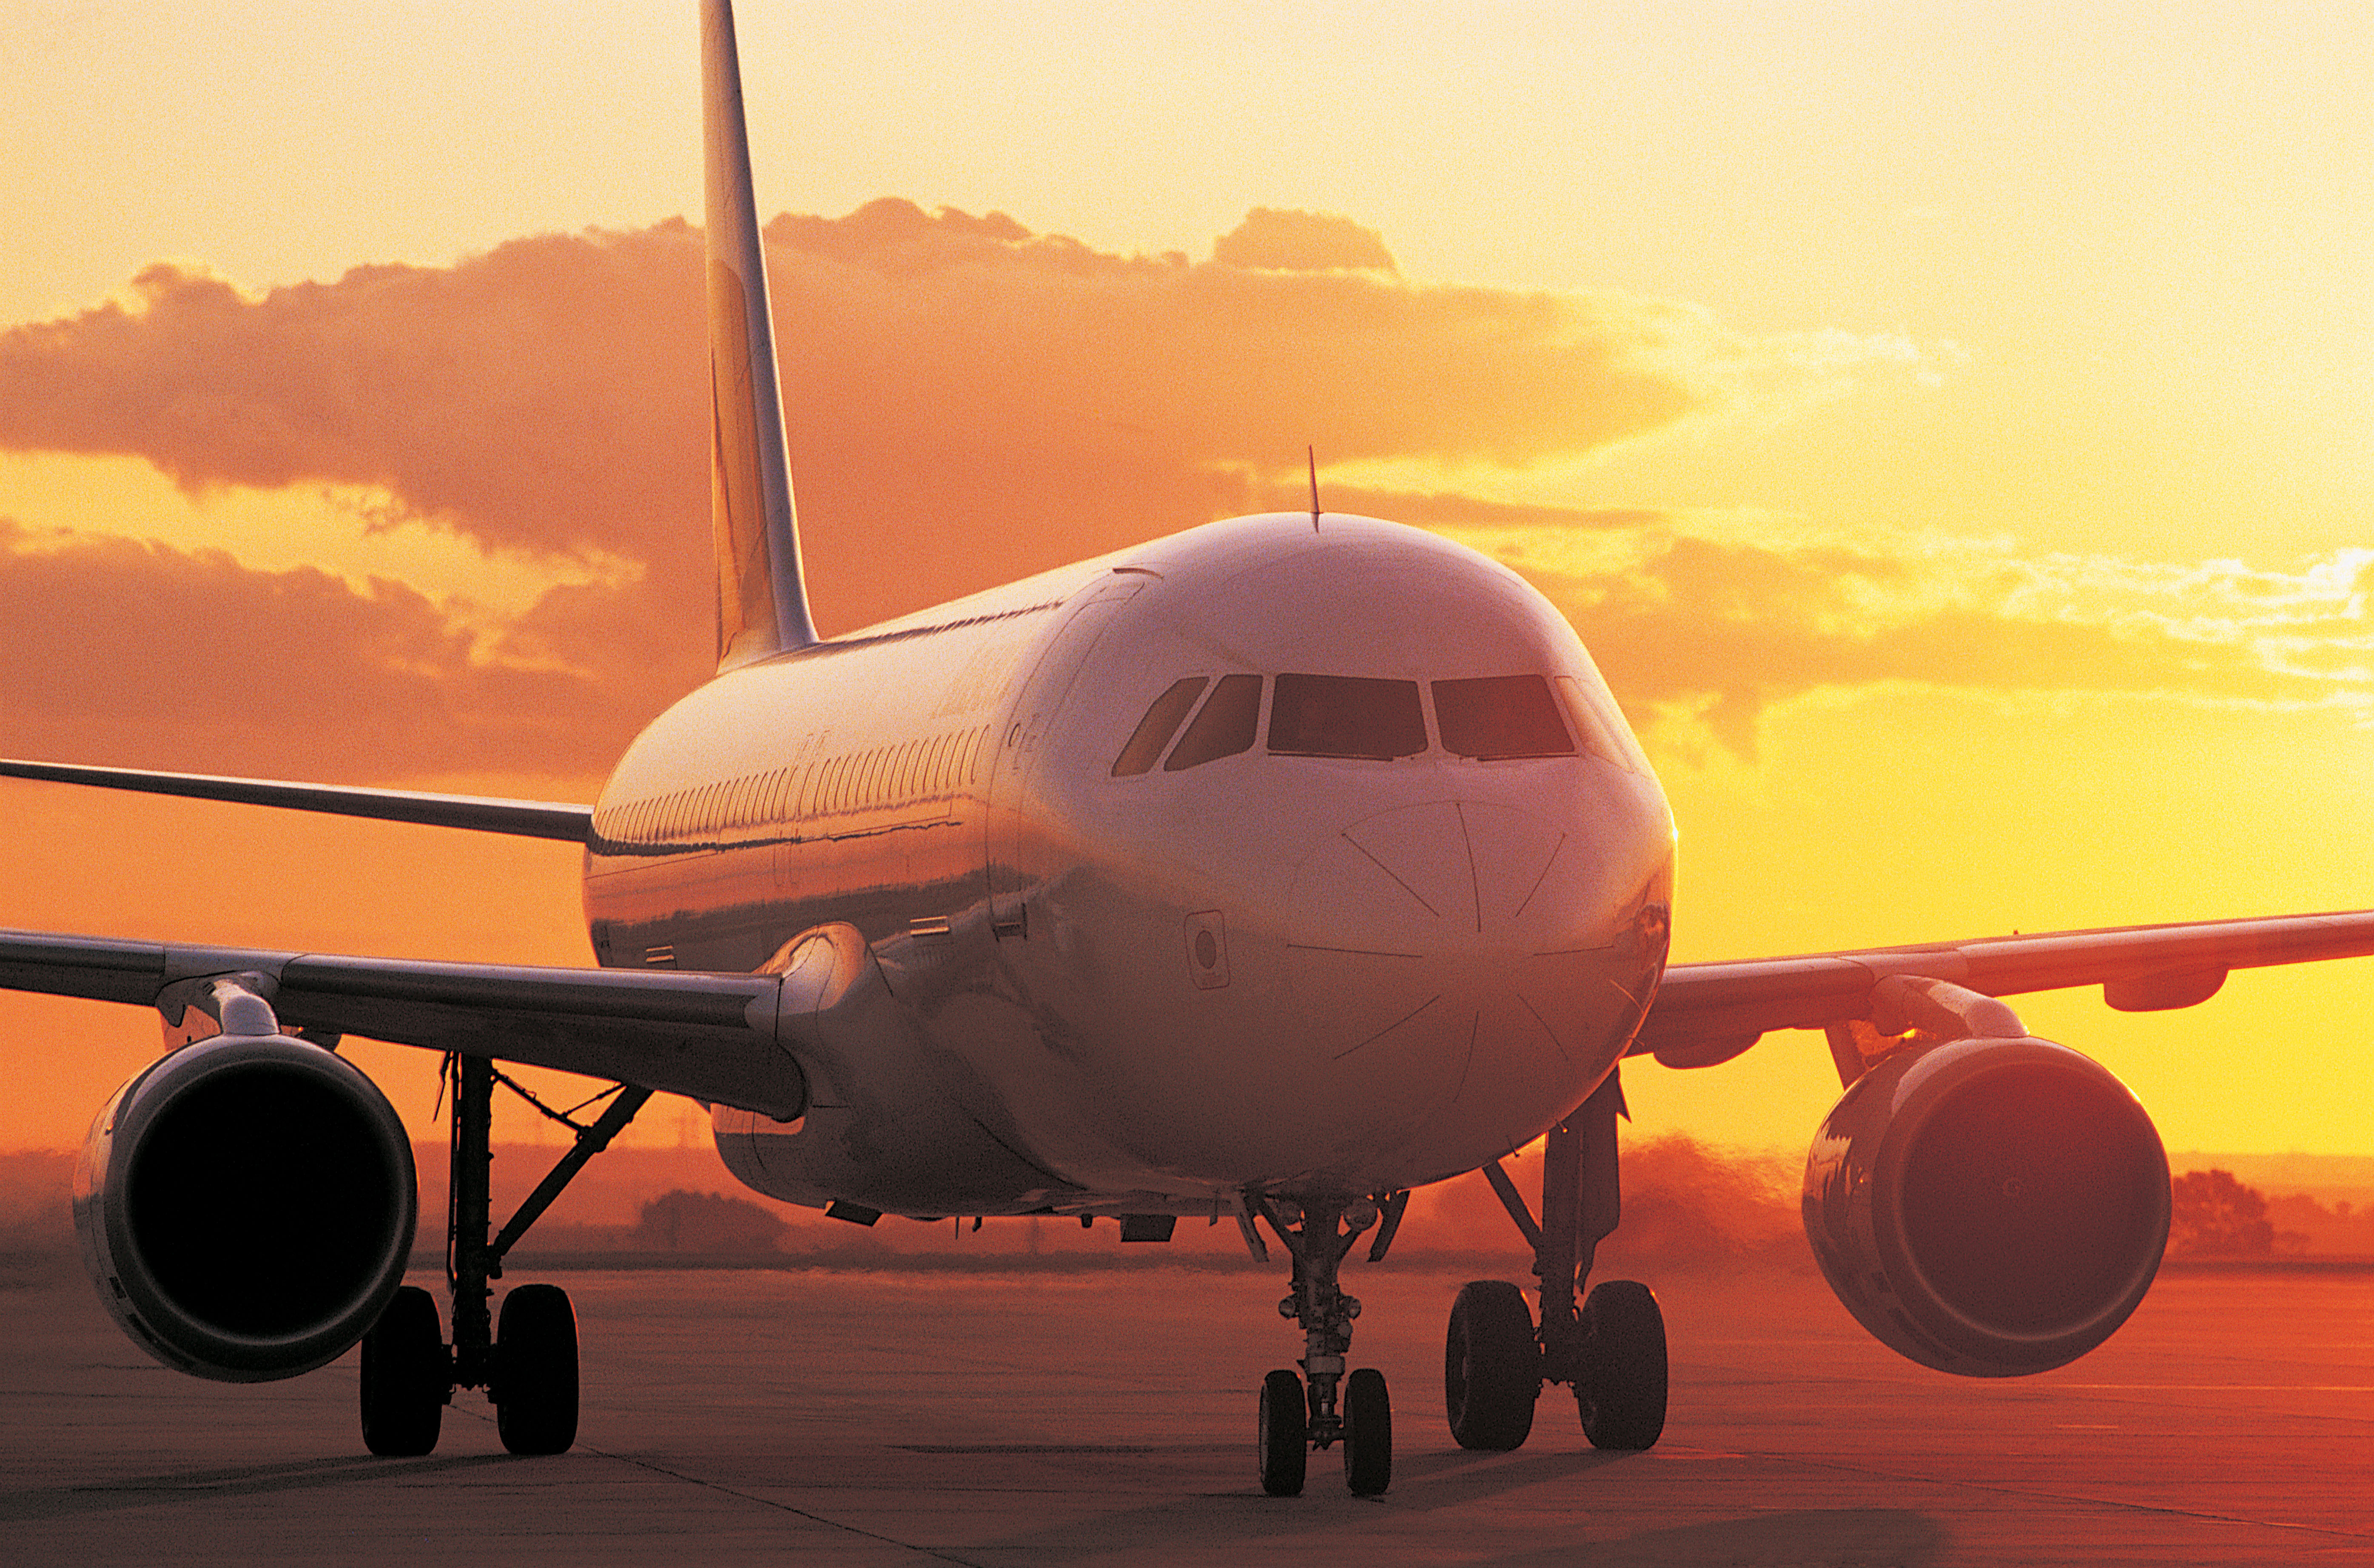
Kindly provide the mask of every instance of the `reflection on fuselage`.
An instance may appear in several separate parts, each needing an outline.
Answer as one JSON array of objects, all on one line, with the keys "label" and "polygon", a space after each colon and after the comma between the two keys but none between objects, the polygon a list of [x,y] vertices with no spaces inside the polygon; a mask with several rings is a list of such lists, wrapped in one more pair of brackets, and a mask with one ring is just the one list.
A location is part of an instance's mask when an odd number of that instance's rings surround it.
[{"label": "reflection on fuselage", "polygon": [[[599,806],[587,861],[586,910],[604,962],[751,971],[809,926],[852,926],[885,982],[880,1026],[815,1072],[825,1085],[799,1129],[723,1128],[763,1149],[768,1189],[812,1200],[840,1150],[926,1138],[950,1147],[911,1149],[896,1189],[838,1196],[903,1212],[1006,1212],[1070,1190],[1129,1195],[1178,1209],[1243,1189],[1383,1190],[1464,1170],[1540,1133],[1604,1076],[1644,1010],[1662,968],[1672,860],[1671,816],[1585,653],[1557,612],[1505,568],[1427,534],[1366,520],[1301,515],[1222,523],[731,674],[670,713],[629,749]],[[937,1122],[890,1109],[922,1095],[940,1107]]]}]

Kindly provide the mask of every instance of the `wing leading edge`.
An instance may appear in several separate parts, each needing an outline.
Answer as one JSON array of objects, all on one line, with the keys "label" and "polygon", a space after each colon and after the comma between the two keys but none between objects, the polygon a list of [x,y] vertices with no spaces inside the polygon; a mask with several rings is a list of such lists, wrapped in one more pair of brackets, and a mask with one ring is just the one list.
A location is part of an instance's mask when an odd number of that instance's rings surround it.
[{"label": "wing leading edge", "polygon": [[1873,987],[1893,976],[1938,979],[1992,997],[2100,984],[2111,1007],[2135,1012],[2189,1006],[2213,996],[2229,971],[2374,954],[2374,910],[2342,913],[1987,937],[1946,944],[1883,948],[1756,961],[1672,964],[1631,1051],[1674,1067],[1710,1067],[1743,1053],[1764,1032],[1782,1029],[1821,1029],[1871,1017]]},{"label": "wing leading edge", "polygon": [[[777,975],[609,970],[421,961],[141,942],[49,933],[0,930],[0,987],[147,1006],[177,982],[244,972],[266,977],[283,1024],[605,1077],[772,1115],[797,1114],[805,1092],[780,1032],[782,980]],[[1709,1067],[1736,1056],[1774,1029],[1817,1029],[1872,1017],[1874,987],[1893,976],[1940,979],[1992,997],[2100,984],[2112,1007],[2142,1011],[2192,1005],[2213,995],[2231,970],[2374,955],[2374,911],[2004,937],[1733,962],[1673,964],[1631,1051],[1675,1067]]]},{"label": "wing leading edge", "polygon": [[795,1116],[804,1109],[805,1086],[779,1037],[782,981],[778,975],[608,970],[417,961],[149,943],[22,931],[0,931],[0,987],[152,1007],[177,982],[239,973],[261,975],[283,1029],[347,1034],[602,1077],[778,1117]]},{"label": "wing leading edge", "polygon": [[0,760],[0,776],[464,829],[483,832],[582,843],[591,831],[592,808],[582,805],[149,771]]}]

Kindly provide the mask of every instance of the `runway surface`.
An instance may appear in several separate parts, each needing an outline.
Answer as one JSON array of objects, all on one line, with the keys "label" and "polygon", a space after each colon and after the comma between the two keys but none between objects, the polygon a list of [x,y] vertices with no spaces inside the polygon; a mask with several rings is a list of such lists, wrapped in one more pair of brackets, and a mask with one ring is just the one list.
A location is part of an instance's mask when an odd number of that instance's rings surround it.
[{"label": "runway surface", "polygon": [[2113,1343],[2068,1370],[2030,1380],[1973,1383],[1923,1372],[1870,1342],[1812,1278],[1654,1279],[1672,1325],[1675,1392],[1665,1441],[1646,1455],[1591,1451],[1563,1390],[1546,1390],[1533,1442],[1512,1456],[1471,1456],[1451,1444],[1440,1416],[1440,1331],[1461,1274],[1356,1265],[1346,1279],[1365,1303],[1353,1360],[1385,1370],[1396,1396],[1396,1480],[1382,1499],[1351,1499],[1332,1456],[1315,1456],[1305,1498],[1266,1499],[1252,1479],[1253,1394],[1265,1369],[1290,1363],[1298,1337],[1274,1313],[1284,1277],[1146,1266],[1097,1274],[566,1273],[585,1339],[586,1412],[578,1450],[549,1459],[504,1456],[481,1397],[459,1395],[433,1457],[370,1460],[356,1435],[354,1358],[297,1381],[245,1388],[206,1384],[157,1368],[112,1330],[80,1278],[0,1276],[0,1551],[9,1563],[396,1562],[935,1563],[1649,1564],[2366,1563],[2374,1561],[2374,1275],[2171,1275]]}]

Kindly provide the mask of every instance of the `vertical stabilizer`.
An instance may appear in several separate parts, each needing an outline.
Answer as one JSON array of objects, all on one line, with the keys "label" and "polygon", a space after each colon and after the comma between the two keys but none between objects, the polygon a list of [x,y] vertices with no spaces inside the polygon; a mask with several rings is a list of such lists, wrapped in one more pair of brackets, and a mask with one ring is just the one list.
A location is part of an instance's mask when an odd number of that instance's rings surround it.
[{"label": "vertical stabilizer", "polygon": [[707,278],[712,395],[712,534],[718,580],[718,651],[720,670],[817,642],[804,584],[764,263],[752,186],[731,0],[702,0]]}]

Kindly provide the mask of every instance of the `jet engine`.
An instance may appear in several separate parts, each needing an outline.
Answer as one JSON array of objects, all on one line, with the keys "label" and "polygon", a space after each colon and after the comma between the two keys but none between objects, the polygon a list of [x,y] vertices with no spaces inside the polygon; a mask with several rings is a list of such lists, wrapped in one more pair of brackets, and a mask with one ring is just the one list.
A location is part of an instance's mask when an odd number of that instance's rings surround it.
[{"label": "jet engine", "polygon": [[84,1258],[107,1308],[132,1338],[170,1367],[223,1382],[259,1382],[296,1375],[336,1359],[374,1324],[400,1284],[415,1233],[417,1180],[408,1138],[393,1107],[368,1077],[328,1049],[277,1033],[214,1036],[167,1055],[124,1084],[97,1117],[76,1164],[74,1209]]},{"label": "jet engine", "polygon": [[1970,1377],[2022,1375],[2060,1367],[2100,1344],[2129,1316],[2152,1284],[2169,1232],[2170,1191],[2166,1154],[2153,1123],[2128,1090],[2091,1058],[2050,1041],[2023,1037],[1966,1039],[1896,1053],[1865,1070],[1829,1113],[1809,1153],[1803,1199],[1804,1222],[1816,1256],[1840,1302],[1876,1338],[1911,1361]]}]

